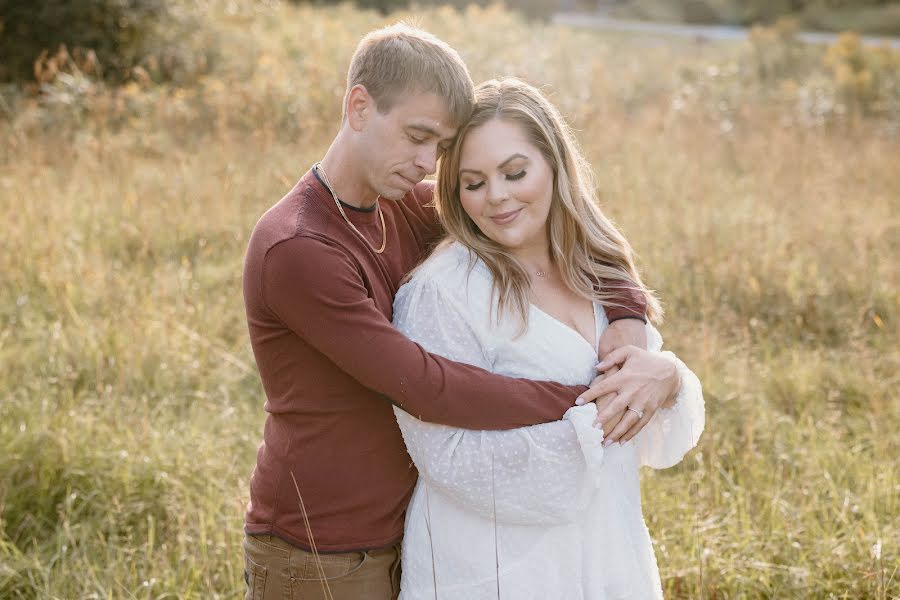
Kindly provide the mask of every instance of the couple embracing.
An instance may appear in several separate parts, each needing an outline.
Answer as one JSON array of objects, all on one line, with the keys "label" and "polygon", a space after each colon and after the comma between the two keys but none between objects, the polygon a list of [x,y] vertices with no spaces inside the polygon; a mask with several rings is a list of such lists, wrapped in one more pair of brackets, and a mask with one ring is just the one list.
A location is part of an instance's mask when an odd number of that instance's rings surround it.
[{"label": "couple embracing", "polygon": [[[662,316],[658,301],[640,278],[629,243],[599,209],[590,169],[563,118],[539,90],[518,79],[490,80],[475,87],[462,60],[450,46],[421,30],[400,23],[366,35],[350,62],[340,130],[327,152],[256,225],[247,252],[243,285],[250,337],[266,395],[267,419],[251,482],[243,542],[247,599],[550,599],[660,598],[663,592],[640,503],[639,468],[672,466],[696,444],[705,423],[701,386],[692,372],[671,353],[661,351],[662,341],[652,323]],[[437,172],[437,183],[422,181]]]}]

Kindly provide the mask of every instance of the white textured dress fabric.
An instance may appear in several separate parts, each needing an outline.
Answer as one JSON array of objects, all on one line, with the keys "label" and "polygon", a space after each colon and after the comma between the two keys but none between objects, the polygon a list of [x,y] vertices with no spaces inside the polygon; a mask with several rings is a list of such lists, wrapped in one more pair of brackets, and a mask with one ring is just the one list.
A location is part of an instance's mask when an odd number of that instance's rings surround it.
[{"label": "white textured dress fabric", "polygon": [[[662,469],[678,463],[697,442],[704,427],[704,405],[699,380],[673,354],[665,353],[677,365],[683,384],[674,407],[659,410],[647,426],[629,443],[602,448],[603,431],[592,427],[597,411],[594,404],[571,408],[560,421],[506,431],[473,431],[424,422],[396,407],[395,412],[407,446],[420,476],[407,512],[402,558],[401,600],[438,599],[586,599],[597,600],[662,598],[662,591],[654,553],[641,510],[639,471],[641,464]],[[506,376],[555,381],[571,385],[588,384],[596,374],[597,350],[575,331],[532,305],[527,330],[519,335],[520,324],[511,316],[497,322],[489,269],[478,260],[471,266],[469,250],[455,243],[433,255],[397,293],[394,306],[395,327],[431,352]],[[596,340],[608,323],[604,311],[595,303]],[[663,342],[655,329],[648,325],[649,349],[659,351]],[[473,411],[479,410],[478,398],[456,399],[470,403]]]}]

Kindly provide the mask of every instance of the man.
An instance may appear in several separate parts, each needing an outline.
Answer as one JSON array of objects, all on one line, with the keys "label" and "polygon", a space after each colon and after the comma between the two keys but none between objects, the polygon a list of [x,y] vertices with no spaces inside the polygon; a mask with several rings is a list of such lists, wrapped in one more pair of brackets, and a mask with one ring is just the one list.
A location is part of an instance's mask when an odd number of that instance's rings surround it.
[{"label": "man", "polygon": [[422,183],[471,111],[473,83],[457,52],[429,34],[401,24],[370,33],[360,42],[350,65],[341,128],[324,157],[257,223],[248,248],[244,276],[244,293],[251,340],[267,397],[268,418],[251,483],[244,546],[248,598],[394,599],[399,591],[399,552],[405,510],[417,478],[392,412],[392,402],[424,420],[471,429],[508,429],[559,419],[575,400],[591,401],[616,389],[623,393],[605,404],[600,417],[609,439],[630,439],[679,385],[671,362],[620,348],[628,342],[644,346],[643,299],[624,292],[619,308],[606,311],[612,324],[602,343],[607,348],[617,347],[621,372],[589,389],[507,378],[428,354],[391,327],[393,297],[406,273],[424,256],[441,233],[431,202],[432,184]]}]

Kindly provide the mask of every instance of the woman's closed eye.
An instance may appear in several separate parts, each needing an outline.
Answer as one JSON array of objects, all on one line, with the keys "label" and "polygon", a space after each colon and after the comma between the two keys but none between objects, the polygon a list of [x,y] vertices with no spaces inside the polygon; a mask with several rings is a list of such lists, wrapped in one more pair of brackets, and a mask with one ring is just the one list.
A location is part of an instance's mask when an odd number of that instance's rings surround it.
[{"label": "woman's closed eye", "polygon": [[[526,176],[527,172],[524,169],[516,173],[510,174],[505,175],[505,179],[509,181],[515,181],[520,180]],[[465,185],[465,189],[469,191],[476,191],[484,185],[484,181],[470,183]]]}]

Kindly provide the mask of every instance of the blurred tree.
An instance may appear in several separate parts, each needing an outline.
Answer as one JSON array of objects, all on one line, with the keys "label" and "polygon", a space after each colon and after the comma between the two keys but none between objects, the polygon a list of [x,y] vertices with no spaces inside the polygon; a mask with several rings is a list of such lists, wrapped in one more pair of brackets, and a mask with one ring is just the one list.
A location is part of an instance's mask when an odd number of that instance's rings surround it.
[{"label": "blurred tree", "polygon": [[56,52],[61,45],[74,49],[94,50],[104,77],[114,80],[124,79],[144,56],[158,26],[166,19],[168,13],[166,0],[0,0],[0,80],[26,80],[34,78],[35,64],[43,51]]}]

